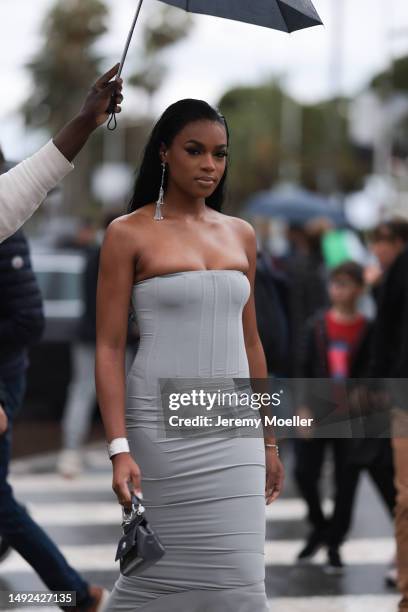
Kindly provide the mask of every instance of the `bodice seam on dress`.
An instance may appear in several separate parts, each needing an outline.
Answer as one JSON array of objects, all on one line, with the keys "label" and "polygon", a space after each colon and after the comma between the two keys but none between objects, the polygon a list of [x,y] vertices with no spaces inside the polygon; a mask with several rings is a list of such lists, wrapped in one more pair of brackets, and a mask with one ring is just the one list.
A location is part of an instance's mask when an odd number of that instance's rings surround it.
[{"label": "bodice seam on dress", "polygon": [[242,274],[243,276],[247,276],[243,271],[235,269],[207,269],[203,270],[187,270],[174,272],[161,275],[157,275],[143,279],[133,284],[133,288],[145,282],[156,279],[164,278],[177,275],[195,273],[205,273],[212,272],[210,273],[220,272],[232,272]]}]

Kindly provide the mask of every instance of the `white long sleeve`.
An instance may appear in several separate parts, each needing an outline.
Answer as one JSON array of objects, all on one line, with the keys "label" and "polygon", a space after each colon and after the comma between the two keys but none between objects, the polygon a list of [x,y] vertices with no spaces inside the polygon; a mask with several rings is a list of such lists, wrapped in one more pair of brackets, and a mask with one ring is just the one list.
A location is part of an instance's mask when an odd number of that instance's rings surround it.
[{"label": "white long sleeve", "polygon": [[0,242],[15,233],[36,210],[44,200],[48,192],[58,184],[74,167],[64,156],[51,140],[36,153],[16,166],[8,172],[0,176]]}]

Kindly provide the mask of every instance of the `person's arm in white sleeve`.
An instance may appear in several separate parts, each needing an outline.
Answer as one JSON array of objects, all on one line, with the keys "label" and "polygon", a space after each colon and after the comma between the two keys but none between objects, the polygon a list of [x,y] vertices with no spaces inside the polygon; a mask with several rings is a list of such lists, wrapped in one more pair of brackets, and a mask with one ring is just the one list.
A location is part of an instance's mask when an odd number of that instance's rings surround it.
[{"label": "person's arm in white sleeve", "polygon": [[46,197],[47,193],[67,175],[74,167],[57,148],[51,141],[31,157],[22,162],[8,172],[0,176],[0,241],[14,234],[35,211]]},{"label": "person's arm in white sleeve", "polygon": [[116,113],[121,111],[120,104],[123,99],[121,94],[122,80],[110,81],[117,73],[120,64],[117,65],[101,77],[92,87],[79,114],[69,123],[49,142],[41,149],[31,157],[25,160],[8,172],[0,176],[0,242],[15,233],[36,210],[45,198],[48,192],[58,184],[74,167],[71,162],[83,147],[93,131],[107,120],[109,115],[107,111],[112,95],[116,92]]}]

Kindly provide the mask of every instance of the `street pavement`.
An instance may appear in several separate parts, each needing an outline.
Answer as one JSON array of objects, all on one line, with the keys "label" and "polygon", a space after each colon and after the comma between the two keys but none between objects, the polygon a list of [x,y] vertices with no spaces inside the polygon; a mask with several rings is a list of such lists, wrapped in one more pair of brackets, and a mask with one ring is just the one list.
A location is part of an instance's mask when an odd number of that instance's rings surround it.
[{"label": "street pavement", "polygon": [[[384,580],[385,571],[395,552],[392,524],[370,482],[364,476],[359,488],[353,526],[348,542],[343,547],[345,571],[342,576],[327,575],[324,571],[325,553],[321,550],[311,564],[299,566],[293,562],[308,531],[304,520],[305,508],[293,485],[290,448],[285,447],[283,457],[287,475],[284,494],[274,503],[266,508],[267,536],[265,545],[266,585],[271,612],[364,612],[375,609],[380,612],[396,612],[398,597],[395,591],[386,587]],[[90,583],[102,585],[111,590],[118,575],[118,566],[114,561],[117,542],[121,534],[121,509],[111,489],[111,466],[102,443],[87,446],[85,472],[77,479],[67,480],[54,473],[56,456],[52,454],[12,461],[10,481],[18,498],[59,546],[68,560]],[[0,591],[36,590],[45,591],[45,587],[23,558],[14,552],[0,565]],[[14,607],[15,612],[32,610],[55,611],[56,607]],[[331,466],[329,461],[325,469],[325,481],[329,480]],[[328,498],[325,504],[329,512],[331,502]]]}]

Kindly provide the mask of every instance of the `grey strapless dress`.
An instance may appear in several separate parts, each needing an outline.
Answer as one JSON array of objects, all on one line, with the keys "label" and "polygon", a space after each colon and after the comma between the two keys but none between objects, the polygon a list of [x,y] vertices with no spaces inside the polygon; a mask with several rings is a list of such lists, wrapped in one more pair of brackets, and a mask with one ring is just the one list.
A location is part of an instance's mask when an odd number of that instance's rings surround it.
[{"label": "grey strapless dress", "polygon": [[143,280],[134,286],[132,300],[141,333],[139,349],[127,378],[126,427],[132,455],[141,468],[143,498],[147,516],[167,550],[162,559],[139,576],[118,576],[106,609],[111,612],[269,612],[265,591],[265,563],[264,552],[265,530],[265,456],[262,438],[240,437],[163,438],[157,425],[159,401],[158,378],[183,378],[250,377],[243,335],[242,310],[250,295],[249,281],[242,272],[235,270],[205,270],[172,273]]}]

